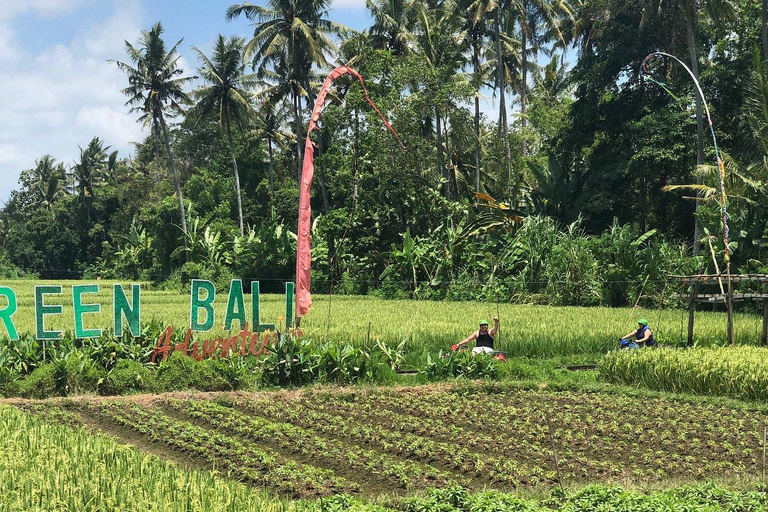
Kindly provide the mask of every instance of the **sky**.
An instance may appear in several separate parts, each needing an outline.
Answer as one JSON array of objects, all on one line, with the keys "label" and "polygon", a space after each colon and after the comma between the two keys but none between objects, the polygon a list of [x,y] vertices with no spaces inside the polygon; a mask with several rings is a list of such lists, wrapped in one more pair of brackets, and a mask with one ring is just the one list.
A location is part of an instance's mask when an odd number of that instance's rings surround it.
[{"label": "sky", "polygon": [[[126,61],[125,40],[135,45],[142,30],[147,30],[159,20],[165,29],[164,38],[168,47],[180,40],[181,65],[188,75],[195,75],[198,60],[191,47],[195,46],[208,56],[217,35],[252,37],[253,29],[244,18],[229,22],[225,21],[225,10],[233,1],[202,0],[0,0],[0,201],[7,201],[12,190],[17,189],[20,171],[35,167],[35,160],[48,153],[64,164],[71,164],[79,155],[79,146],[84,147],[96,135],[124,158],[133,152],[132,143],[142,140],[146,132],[124,105],[126,98],[120,91],[127,86],[126,76],[111,60]],[[358,30],[369,27],[372,21],[365,7],[365,0],[334,0],[328,18]],[[250,1],[264,6],[264,0]]]}]

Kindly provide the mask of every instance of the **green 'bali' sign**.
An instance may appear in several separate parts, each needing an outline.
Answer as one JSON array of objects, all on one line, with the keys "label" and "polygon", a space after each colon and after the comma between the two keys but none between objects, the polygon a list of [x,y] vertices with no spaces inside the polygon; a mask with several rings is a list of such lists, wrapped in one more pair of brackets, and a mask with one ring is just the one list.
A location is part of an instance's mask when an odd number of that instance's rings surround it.
[{"label": "green 'bali' sign", "polygon": [[[123,336],[124,319],[132,336],[138,336],[140,332],[141,304],[140,284],[131,284],[131,300],[121,284],[114,284],[113,289],[113,320],[112,325],[115,336]],[[195,279],[191,281],[190,294],[190,330],[200,332],[208,331],[214,328],[216,288],[211,281]],[[84,317],[89,314],[101,312],[101,304],[93,301],[93,295],[100,292],[100,284],[72,285],[72,297],[75,337],[79,339],[96,338],[102,336],[102,328],[86,327]],[[44,329],[45,318],[63,314],[63,306],[46,299],[62,294],[63,286],[57,284],[35,285],[35,335],[37,340],[54,340],[62,337],[62,331]],[[224,324],[225,330],[231,330],[233,322],[238,321],[241,327],[247,324],[245,300],[242,279],[232,279],[229,289]],[[0,319],[10,339],[17,340],[19,336],[12,317],[18,309],[16,293],[12,288],[0,285],[0,297],[5,297],[7,304],[0,311]],[[275,324],[262,324],[260,318],[259,281],[251,281],[251,324],[255,333],[275,329]],[[286,285],[285,304],[285,320],[287,329],[293,325],[294,293],[294,283],[288,281]]]}]

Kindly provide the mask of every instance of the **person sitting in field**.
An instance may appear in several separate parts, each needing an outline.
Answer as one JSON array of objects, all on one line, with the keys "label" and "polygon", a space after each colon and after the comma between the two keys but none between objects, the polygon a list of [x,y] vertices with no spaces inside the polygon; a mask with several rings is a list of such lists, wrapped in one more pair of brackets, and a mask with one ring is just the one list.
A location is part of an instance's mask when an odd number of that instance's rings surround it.
[{"label": "person sitting in field", "polygon": [[638,319],[638,329],[627,334],[619,339],[622,348],[637,348],[645,346],[647,347],[654,346],[656,342],[653,336],[652,330],[648,326],[648,321],[645,319]]},{"label": "person sitting in field", "polygon": [[487,320],[481,320],[479,324],[479,329],[453,347],[456,350],[461,347],[466,345],[471,341],[476,340],[476,345],[472,350],[473,355],[481,353],[494,353],[494,338],[499,328],[499,320],[497,317],[493,317],[494,327],[489,330]]}]

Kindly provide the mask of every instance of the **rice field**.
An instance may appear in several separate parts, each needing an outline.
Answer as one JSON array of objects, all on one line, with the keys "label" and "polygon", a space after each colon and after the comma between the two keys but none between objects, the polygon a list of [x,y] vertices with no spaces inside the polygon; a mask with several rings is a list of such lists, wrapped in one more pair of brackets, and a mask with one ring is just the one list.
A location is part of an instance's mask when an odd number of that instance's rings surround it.
[{"label": "rice field", "polygon": [[164,512],[200,510],[217,511],[263,510],[279,512],[299,509],[257,490],[207,470],[184,470],[177,465],[118,442],[107,436],[93,433],[81,428],[62,427],[60,423],[48,422],[7,405],[0,405],[0,433],[3,439],[3,448],[0,452],[0,479],[3,483],[3,491],[0,497],[0,510],[18,512],[61,510],[84,512],[114,510],[155,511]]},{"label": "rice field", "polygon": [[694,350],[687,350],[667,348],[655,350],[616,351],[605,356],[599,366],[601,376],[608,382],[627,385],[638,386],[664,391],[726,396],[749,400],[768,400],[768,348],[735,346],[724,347],[701,348]]},{"label": "rice field", "polygon": [[[648,318],[656,338],[667,344],[678,344],[685,335],[683,322],[688,320],[681,310],[564,307],[482,302],[443,302],[408,300],[385,300],[370,296],[313,295],[314,302],[311,312],[300,321],[304,335],[315,339],[359,343],[380,340],[391,346],[405,341],[406,350],[413,353],[446,349],[472,332],[481,318],[490,319],[498,314],[502,324],[496,346],[514,356],[546,357],[604,353],[616,346],[616,339],[634,329],[638,316]],[[62,314],[45,316],[45,328],[49,330],[74,330],[71,285],[84,283],[77,281],[47,282],[3,281],[0,286],[10,286],[17,294],[18,310],[12,318],[19,333],[35,333],[34,284],[62,284],[63,294],[46,296],[46,305],[62,304]],[[176,329],[185,329],[190,323],[190,293],[151,290],[142,284],[141,297],[141,321],[171,325]],[[695,342],[701,346],[722,345],[726,339],[725,313],[698,310],[696,319]],[[109,328],[113,322],[112,281],[99,281],[100,293],[83,296],[85,301],[101,304],[101,311],[82,316],[87,328]],[[761,318],[754,314],[737,313],[735,319],[736,344],[758,344],[761,332]],[[261,323],[275,323],[281,330],[285,321],[285,296],[262,294],[260,304]],[[214,302],[214,328],[203,336],[222,334],[227,304],[227,290],[218,290]],[[245,310],[250,321],[251,296],[245,295]],[[130,283],[122,283],[130,300]],[[6,306],[6,298],[0,297],[0,309]],[[8,335],[0,323],[0,338]]]}]

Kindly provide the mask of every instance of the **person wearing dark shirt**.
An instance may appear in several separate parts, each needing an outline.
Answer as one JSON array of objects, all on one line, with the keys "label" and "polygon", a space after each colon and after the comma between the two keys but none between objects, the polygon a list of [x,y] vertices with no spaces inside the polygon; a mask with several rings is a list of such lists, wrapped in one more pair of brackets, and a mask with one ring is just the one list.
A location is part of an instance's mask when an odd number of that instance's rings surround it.
[{"label": "person wearing dark shirt", "polygon": [[636,348],[645,346],[647,347],[654,346],[656,342],[653,336],[652,330],[648,326],[648,321],[645,319],[638,319],[638,329],[627,334],[619,339],[620,342],[626,340],[630,343],[622,343],[622,347],[631,348]]},{"label": "person wearing dark shirt", "polygon": [[479,324],[479,329],[463,340],[456,345],[456,349],[466,345],[472,341],[476,341],[476,345],[472,350],[472,354],[485,353],[493,353],[494,349],[493,345],[495,336],[499,329],[499,318],[493,317],[494,327],[489,330],[489,325],[487,320],[481,320]]}]

